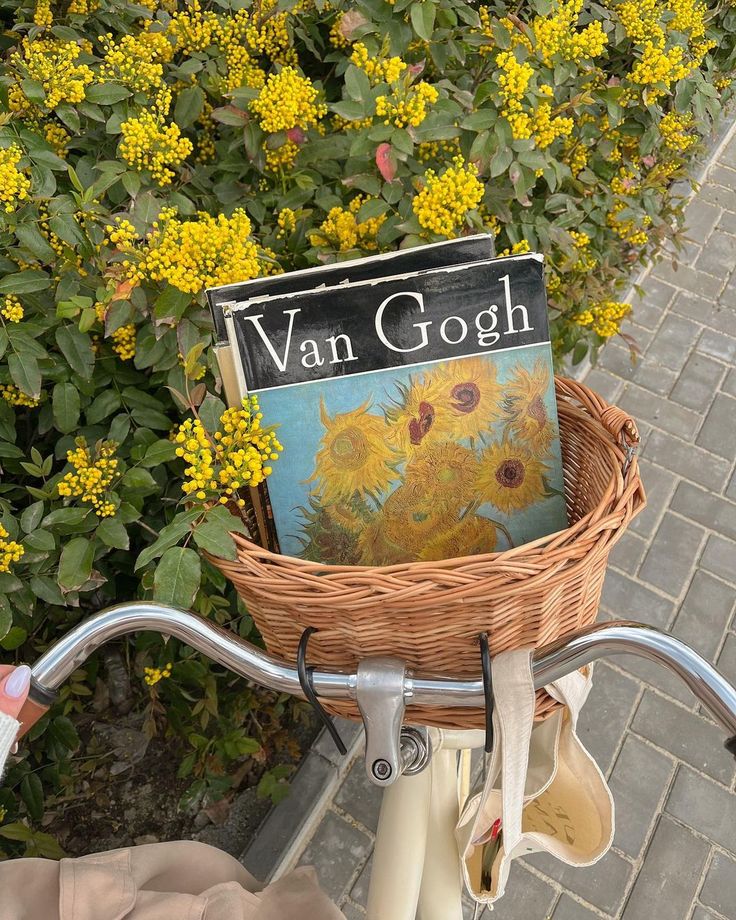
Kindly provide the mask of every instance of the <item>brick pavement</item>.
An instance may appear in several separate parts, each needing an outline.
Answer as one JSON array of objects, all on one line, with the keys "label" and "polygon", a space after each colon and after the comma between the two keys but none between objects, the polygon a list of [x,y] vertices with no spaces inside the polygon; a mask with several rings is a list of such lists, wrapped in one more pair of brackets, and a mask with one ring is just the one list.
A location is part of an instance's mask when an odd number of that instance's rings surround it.
[{"label": "brick pavement", "polygon": [[[602,616],[637,619],[666,629],[693,645],[736,683],[736,635],[733,618],[736,595],[736,163],[736,135],[710,165],[704,184],[687,209],[689,242],[676,270],[666,259],[641,281],[643,293],[625,330],[638,342],[643,355],[633,368],[626,347],[612,341],[585,382],[636,416],[643,433],[641,468],[650,503],[614,550],[604,592]],[[732,758],[724,752],[722,731],[705,717],[681,683],[654,665],[626,657],[596,667],[594,688],[581,721],[582,738],[608,776],[617,804],[617,829],[613,850],[594,868],[571,870],[539,855],[515,866],[510,892],[492,914],[498,920],[589,920],[603,917],[645,920],[656,910],[657,920],[736,920],[736,772]],[[367,784],[360,758],[348,773],[300,860],[317,866],[323,885],[342,907],[349,920],[363,917],[380,792]]]}]

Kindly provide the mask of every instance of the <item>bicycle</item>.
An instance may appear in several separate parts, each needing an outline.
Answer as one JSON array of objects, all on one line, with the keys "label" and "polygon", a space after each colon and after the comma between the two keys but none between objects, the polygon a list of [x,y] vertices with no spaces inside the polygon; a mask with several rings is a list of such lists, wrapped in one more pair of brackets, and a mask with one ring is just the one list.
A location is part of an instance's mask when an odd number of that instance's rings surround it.
[{"label": "bicycle", "polygon": [[[462,920],[462,883],[447,809],[454,802],[457,808],[459,775],[461,797],[468,792],[470,748],[482,746],[484,735],[478,731],[453,731],[402,725],[408,701],[436,706],[485,707],[484,681],[410,674],[402,661],[394,658],[367,658],[359,664],[356,672],[310,670],[310,686],[318,698],[355,700],[360,708],[366,733],[365,762],[369,779],[386,790],[381,808],[368,901],[368,920],[413,920],[419,910],[422,920]],[[109,607],[78,625],[46,651],[32,666],[31,702],[34,716],[23,723],[25,733],[54,701],[55,691],[103,643],[130,633],[153,630],[178,639],[237,674],[271,690],[304,696],[304,681],[297,669],[190,612],[143,601]],[[597,624],[535,651],[533,666],[535,687],[540,688],[603,657],[632,653],[658,662],[676,673],[727,733],[726,748],[736,757],[736,689],[710,664],[685,643],[654,628],[627,621]]]}]

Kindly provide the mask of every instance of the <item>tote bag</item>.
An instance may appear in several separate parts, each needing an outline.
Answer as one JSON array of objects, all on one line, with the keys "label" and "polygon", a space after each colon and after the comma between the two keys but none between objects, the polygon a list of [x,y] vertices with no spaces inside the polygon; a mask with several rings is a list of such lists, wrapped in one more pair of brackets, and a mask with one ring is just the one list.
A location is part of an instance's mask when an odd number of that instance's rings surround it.
[{"label": "tote bag", "polygon": [[564,706],[543,722],[534,725],[535,695],[532,672],[532,648],[499,653],[492,661],[494,743],[482,791],[470,796],[461,813],[457,830],[462,872],[468,893],[475,901],[487,904],[498,900],[504,893],[512,861],[517,857],[543,851],[574,867],[595,864],[610,848],[614,831],[614,804],[604,776],[577,736],[578,715],[590,689],[590,678],[576,672],[556,681],[545,689]]}]

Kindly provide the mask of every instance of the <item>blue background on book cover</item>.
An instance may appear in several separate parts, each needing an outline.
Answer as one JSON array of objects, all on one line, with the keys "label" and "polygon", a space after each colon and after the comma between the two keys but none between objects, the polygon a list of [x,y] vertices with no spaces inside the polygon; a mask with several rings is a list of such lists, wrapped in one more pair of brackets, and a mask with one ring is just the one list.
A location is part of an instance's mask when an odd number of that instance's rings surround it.
[{"label": "blue background on book cover", "polygon": [[[437,366],[432,363],[403,368],[392,368],[367,374],[315,382],[261,392],[259,398],[265,424],[278,424],[277,435],[284,449],[267,482],[282,554],[299,556],[304,546],[299,540],[301,518],[297,509],[308,504],[311,485],[306,483],[315,470],[314,462],[324,430],[320,417],[320,399],[323,397],[329,416],[353,410],[362,404],[369,395],[373,397],[373,407],[389,404],[391,397],[397,397],[396,382],[408,383],[409,378]],[[484,505],[477,513],[497,520],[509,527],[518,545],[568,527],[564,499],[561,495],[554,495],[508,517],[490,505]],[[503,385],[513,369],[521,365],[531,368],[538,359],[550,367],[549,343],[494,354],[492,359],[497,368],[499,382]],[[564,491],[559,440],[555,439],[549,453],[547,478],[551,487],[560,492]],[[550,382],[545,399],[547,412],[557,428],[557,415],[553,386]],[[499,531],[497,550],[508,548],[503,536]]]}]

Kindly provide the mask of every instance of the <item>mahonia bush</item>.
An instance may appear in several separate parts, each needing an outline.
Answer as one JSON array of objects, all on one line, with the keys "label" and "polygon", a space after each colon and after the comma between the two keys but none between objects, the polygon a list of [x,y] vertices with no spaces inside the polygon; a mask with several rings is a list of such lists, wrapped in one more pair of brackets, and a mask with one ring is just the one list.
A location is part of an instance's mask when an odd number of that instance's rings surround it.
[{"label": "mahonia bush", "polygon": [[[143,0],[136,4],[115,0],[6,0],[0,84],[0,238],[0,648],[30,661],[78,620],[104,605],[138,597],[180,604],[254,639],[252,623],[224,579],[197,550],[233,557],[239,486],[262,476],[280,449],[273,428],[254,429],[255,406],[227,410],[213,360],[211,323],[202,295],[208,286],[484,231],[494,233],[497,253],[545,252],[553,345],[557,359],[577,362],[616,333],[632,308],[620,296],[633,272],[681,236],[683,193],[703,143],[734,91],[736,7],[711,0],[527,0],[481,4],[447,0]],[[179,643],[150,636],[130,642],[139,701],[151,730],[173,732],[193,745],[180,773],[191,778],[190,801],[225,793],[243,758],[268,746],[277,727],[251,738],[243,727],[250,699],[238,683]],[[41,830],[44,802],[75,793],[69,755],[79,744],[74,719],[103,673],[96,660],[63,691],[60,704],[32,730],[30,749],[13,765],[0,795],[7,852],[54,853]]]}]

